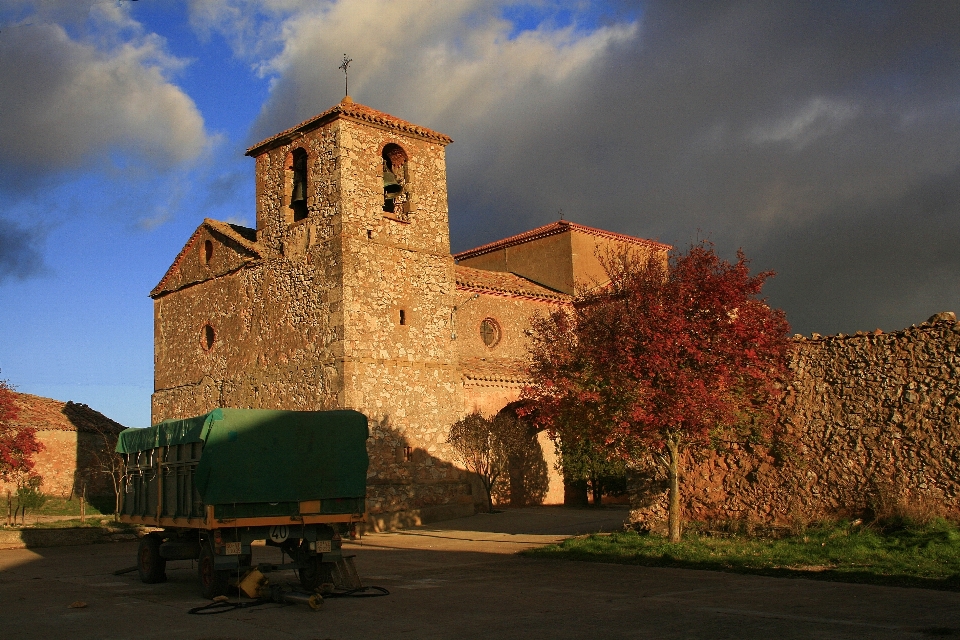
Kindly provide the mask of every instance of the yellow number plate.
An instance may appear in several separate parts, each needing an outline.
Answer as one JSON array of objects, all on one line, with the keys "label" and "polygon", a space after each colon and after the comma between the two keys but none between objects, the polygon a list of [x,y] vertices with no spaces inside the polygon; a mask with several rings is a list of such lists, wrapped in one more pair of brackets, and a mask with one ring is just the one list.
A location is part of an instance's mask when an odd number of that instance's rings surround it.
[{"label": "yellow number plate", "polygon": [[316,543],[316,551],[319,553],[328,553],[332,551],[332,545],[330,540],[318,540]]},{"label": "yellow number plate", "polygon": [[225,544],[225,555],[241,555],[242,551],[242,546],[241,542],[229,542]]}]

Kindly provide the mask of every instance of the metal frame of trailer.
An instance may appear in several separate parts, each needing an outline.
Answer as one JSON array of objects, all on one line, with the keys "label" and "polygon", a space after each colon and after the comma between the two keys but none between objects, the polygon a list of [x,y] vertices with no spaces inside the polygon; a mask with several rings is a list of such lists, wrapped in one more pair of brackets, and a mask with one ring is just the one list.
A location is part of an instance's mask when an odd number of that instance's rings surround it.
[{"label": "metal frame of trailer", "polygon": [[308,412],[218,409],[206,415],[123,432],[117,446],[126,463],[120,521],[163,529],[143,536],[138,550],[137,567],[141,580],[149,584],[165,581],[165,565],[168,560],[197,560],[202,594],[209,599],[225,593],[232,577],[240,579],[245,571],[253,568],[251,544],[260,540],[283,551],[289,562],[262,563],[256,567],[263,572],[294,568],[303,587],[311,591],[327,583],[346,588],[360,587],[351,557],[341,554],[342,535],[353,535],[357,523],[365,522],[367,418],[355,411]]}]

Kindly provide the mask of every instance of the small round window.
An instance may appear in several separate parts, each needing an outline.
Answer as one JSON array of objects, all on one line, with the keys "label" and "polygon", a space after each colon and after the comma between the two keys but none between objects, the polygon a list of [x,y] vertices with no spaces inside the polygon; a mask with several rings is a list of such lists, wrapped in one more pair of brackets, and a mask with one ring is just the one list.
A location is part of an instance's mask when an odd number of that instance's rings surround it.
[{"label": "small round window", "polygon": [[214,329],[211,324],[206,324],[201,331],[201,340],[200,338],[201,345],[204,350],[210,350],[213,346],[216,340],[216,334]]},{"label": "small round window", "polygon": [[501,338],[501,330],[499,324],[491,318],[486,318],[481,322],[480,329],[480,335],[485,345],[492,348],[498,344]]}]

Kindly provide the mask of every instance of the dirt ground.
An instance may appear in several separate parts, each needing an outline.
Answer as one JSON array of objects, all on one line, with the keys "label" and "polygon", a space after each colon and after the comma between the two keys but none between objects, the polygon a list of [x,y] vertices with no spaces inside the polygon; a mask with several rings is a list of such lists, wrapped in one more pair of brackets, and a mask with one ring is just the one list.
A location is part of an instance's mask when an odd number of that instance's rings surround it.
[{"label": "dirt ground", "polygon": [[[188,609],[205,603],[200,599],[193,562],[168,562],[166,584],[142,585],[134,572],[116,577],[112,572],[133,565],[136,542],[45,549],[0,551],[0,636],[14,638],[118,639],[122,638],[249,639],[491,638],[504,639],[563,638],[919,638],[960,636],[960,593],[775,578],[687,570],[526,559],[514,555],[518,550],[586,532],[617,529],[626,513],[622,509],[578,510],[546,507],[480,515],[400,532],[369,535],[349,546],[364,584],[389,588],[390,596],[365,599],[328,599],[317,613],[301,606],[268,605],[211,616],[187,615]],[[260,560],[269,561],[279,551],[264,547]],[[87,603],[85,608],[67,608],[75,600]],[[294,582],[292,571],[278,577]]]}]

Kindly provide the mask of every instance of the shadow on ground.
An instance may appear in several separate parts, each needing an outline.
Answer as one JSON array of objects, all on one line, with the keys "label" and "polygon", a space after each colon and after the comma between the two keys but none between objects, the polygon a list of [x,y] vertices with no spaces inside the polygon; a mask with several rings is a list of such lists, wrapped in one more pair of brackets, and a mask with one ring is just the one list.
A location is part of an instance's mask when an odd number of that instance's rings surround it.
[{"label": "shadow on ground", "polygon": [[918,577],[898,574],[880,575],[856,569],[821,567],[802,568],[776,567],[763,568],[735,565],[721,561],[714,562],[685,560],[666,554],[660,556],[650,555],[625,556],[573,550],[555,551],[548,547],[521,550],[519,553],[530,558],[552,559],[652,567],[713,571],[760,576],[901,587],[929,589],[945,591],[960,591],[960,574],[941,579]]},{"label": "shadow on ground", "polygon": [[571,508],[560,506],[553,506],[518,508],[510,508],[492,513],[481,513],[474,516],[434,523],[411,529],[410,531],[428,530],[435,531],[465,531],[522,535],[561,536],[571,536],[602,532],[622,531],[624,523],[629,513],[629,508],[623,504],[596,508]]}]

